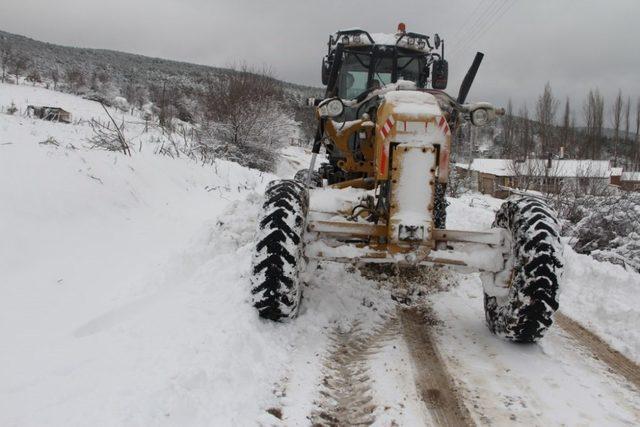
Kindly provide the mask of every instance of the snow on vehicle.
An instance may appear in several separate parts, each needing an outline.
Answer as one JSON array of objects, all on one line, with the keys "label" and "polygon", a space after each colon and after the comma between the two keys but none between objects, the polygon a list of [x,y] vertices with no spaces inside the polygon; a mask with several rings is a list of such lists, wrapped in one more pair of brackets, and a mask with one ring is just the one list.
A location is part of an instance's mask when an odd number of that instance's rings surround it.
[{"label": "snow on vehicle", "polygon": [[[517,342],[531,342],[541,338],[552,322],[552,316],[558,307],[558,288],[563,262],[557,221],[554,212],[541,200],[523,197],[507,200],[497,214],[493,229],[486,231],[451,230],[446,228],[445,191],[448,178],[452,133],[463,119],[481,127],[493,121],[503,111],[486,102],[464,103],[483,56],[478,53],[462,84],[456,100],[445,92],[448,76],[448,64],[444,57],[444,41],[436,34],[432,44],[429,36],[408,32],[401,23],[396,34],[371,34],[359,29],[340,31],[329,38],[328,53],[322,63],[322,82],[327,86],[325,99],[313,102],[319,123],[310,168],[299,172],[296,179],[275,181],[267,189],[263,212],[259,221],[251,281],[254,304],[263,318],[283,320],[297,315],[301,294],[300,272],[308,258],[348,262],[426,264],[448,265],[483,272],[486,321],[492,332]],[[328,159],[316,169],[315,162],[323,145]],[[333,202],[314,204],[315,199]]]}]

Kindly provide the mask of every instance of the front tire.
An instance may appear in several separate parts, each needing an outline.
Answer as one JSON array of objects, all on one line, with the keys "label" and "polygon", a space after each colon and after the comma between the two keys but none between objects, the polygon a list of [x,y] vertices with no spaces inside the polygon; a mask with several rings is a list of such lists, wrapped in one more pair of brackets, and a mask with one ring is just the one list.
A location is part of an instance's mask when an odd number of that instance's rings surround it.
[{"label": "front tire", "polygon": [[447,184],[445,184],[436,181],[435,185],[434,204],[433,217],[434,215],[434,224],[437,229],[446,229],[446,208],[448,205],[446,198],[446,188]]},{"label": "front tire", "polygon": [[267,188],[262,213],[259,218],[251,274],[251,289],[253,304],[261,317],[276,321],[292,318],[297,315],[301,296],[300,273],[304,261],[303,257],[304,243],[303,237],[308,207],[308,193],[303,184],[294,180],[272,181]]},{"label": "front tire", "polygon": [[[294,180],[298,181],[306,186],[308,179],[309,173],[309,169],[303,169],[296,172],[294,176]],[[313,171],[311,174],[310,186],[313,188],[322,187],[322,177],[319,172]]]},{"label": "front tire", "polygon": [[564,262],[561,243],[559,239],[559,223],[553,210],[542,201],[531,197],[509,199],[502,205],[496,215],[494,226],[506,229],[511,237],[511,253],[505,265],[505,270],[495,274],[483,274],[485,315],[488,327],[493,333],[516,342],[534,342],[541,338],[552,323],[552,316],[559,306],[558,299],[559,284]]}]

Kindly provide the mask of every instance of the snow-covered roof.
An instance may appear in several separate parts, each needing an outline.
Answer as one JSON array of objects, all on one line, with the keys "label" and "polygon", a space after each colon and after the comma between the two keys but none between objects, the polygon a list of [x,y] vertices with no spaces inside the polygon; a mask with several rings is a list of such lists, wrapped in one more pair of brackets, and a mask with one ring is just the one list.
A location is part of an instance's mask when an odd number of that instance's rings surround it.
[{"label": "snow-covered roof", "polygon": [[396,34],[380,33],[370,33],[371,36],[374,40],[376,44],[385,45],[395,45],[397,41],[397,37]]},{"label": "snow-covered roof", "polygon": [[621,176],[621,181],[640,181],[640,172],[636,171],[637,172],[623,172]]},{"label": "snow-covered roof", "polygon": [[505,159],[473,159],[469,166],[470,170],[477,172],[484,173],[501,176],[511,176],[510,172],[509,172],[512,161]]},{"label": "snow-covered roof", "polygon": [[623,168],[621,167],[612,167],[611,170],[611,176],[621,176],[623,172]]},{"label": "snow-covered roof", "polygon": [[[371,37],[375,45],[382,45],[399,46],[405,48],[423,52],[428,52],[432,50],[426,43],[420,44],[415,41],[415,37],[404,37],[398,42],[402,34],[403,33],[368,33]],[[344,35],[347,41],[346,45],[367,45],[371,44],[369,39],[360,28],[351,28],[337,32],[357,32],[362,31],[362,34],[350,35]]]},{"label": "snow-covered roof", "polygon": [[469,167],[472,171],[499,176],[506,176],[529,175],[538,176],[543,175],[555,177],[576,177],[607,178],[611,176],[611,171],[610,162],[605,160],[551,160],[551,167],[547,168],[548,162],[546,159],[529,159],[523,162],[517,162],[507,159],[474,159]]}]

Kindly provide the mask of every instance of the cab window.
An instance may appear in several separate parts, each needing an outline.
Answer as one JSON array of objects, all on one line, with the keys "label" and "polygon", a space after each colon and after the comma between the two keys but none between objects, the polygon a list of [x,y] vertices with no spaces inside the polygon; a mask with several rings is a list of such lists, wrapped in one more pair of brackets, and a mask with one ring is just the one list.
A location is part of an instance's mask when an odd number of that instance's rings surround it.
[{"label": "cab window", "polygon": [[401,79],[415,82],[416,84],[420,84],[420,74],[422,62],[420,58],[416,57],[412,57],[400,56],[398,59],[398,79]]},{"label": "cab window", "polygon": [[368,76],[369,72],[369,57],[365,55],[360,55],[352,53],[347,53],[344,58],[340,73],[338,87],[338,96],[343,99],[354,99],[367,89]]},{"label": "cab window", "polygon": [[381,87],[388,84],[392,82],[393,74],[393,57],[378,57],[374,65],[374,71],[371,86],[375,88]]}]

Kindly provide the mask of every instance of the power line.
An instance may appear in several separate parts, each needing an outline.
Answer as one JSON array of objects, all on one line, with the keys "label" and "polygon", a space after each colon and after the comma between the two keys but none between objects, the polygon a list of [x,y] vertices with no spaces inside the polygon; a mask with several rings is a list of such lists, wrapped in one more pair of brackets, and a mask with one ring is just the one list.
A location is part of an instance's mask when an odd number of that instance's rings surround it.
[{"label": "power line", "polygon": [[482,38],[486,32],[496,24],[513,6],[516,2],[516,0],[511,0],[508,4],[507,6],[493,21],[485,30],[485,31],[479,34],[477,38],[478,39]]},{"label": "power line", "polygon": [[[490,29],[494,27],[497,22],[511,9],[516,2],[516,0],[506,0],[496,12],[490,21],[488,21],[486,26],[476,33],[472,41],[477,41],[481,39]],[[458,48],[452,55],[457,55],[462,53],[466,51],[470,47],[470,43]]]},{"label": "power line", "polygon": [[500,1],[505,1],[503,0],[493,0],[489,6],[480,12],[472,24],[465,28],[460,37],[457,41],[450,49],[455,50],[469,41],[470,35],[474,33],[478,28],[483,27],[490,18],[493,11]]},{"label": "power line", "polygon": [[[504,15],[513,7],[517,0],[510,0],[505,3],[504,7],[497,11],[491,22],[480,32],[476,36],[474,39],[476,41],[480,40],[488,31],[494,27],[497,22],[501,20]],[[465,52],[472,45],[468,43],[468,45],[460,49],[456,54],[461,54]]]},{"label": "power line", "polygon": [[476,7],[467,16],[463,22],[458,28],[452,36],[451,43],[452,47],[460,41],[460,35],[464,32],[467,25],[471,23],[472,18],[477,16],[477,13],[484,9],[482,7],[483,3],[486,3],[491,0],[481,0],[476,3]]},{"label": "power line", "polygon": [[452,56],[457,56],[462,51],[475,42],[475,38],[478,33],[484,31],[499,10],[503,7],[507,0],[498,0],[493,2],[483,15],[482,15],[466,33],[464,39],[457,45],[451,51]]}]

